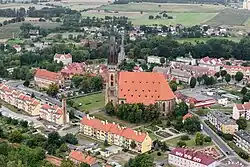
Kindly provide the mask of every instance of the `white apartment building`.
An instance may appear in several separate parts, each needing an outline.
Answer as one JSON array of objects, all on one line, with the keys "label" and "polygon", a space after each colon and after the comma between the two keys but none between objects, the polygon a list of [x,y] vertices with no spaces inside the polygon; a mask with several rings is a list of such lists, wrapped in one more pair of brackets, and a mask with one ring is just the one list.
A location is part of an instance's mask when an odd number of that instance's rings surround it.
[{"label": "white apartment building", "polygon": [[241,117],[245,118],[246,120],[250,120],[250,102],[243,104],[235,104],[233,108],[233,119],[237,120]]},{"label": "white apartment building", "polygon": [[187,65],[197,65],[197,63],[196,59],[195,59],[191,57],[177,57],[176,60],[177,62],[181,62],[186,64]]},{"label": "white apartment building", "polygon": [[58,63],[62,62],[64,64],[62,65],[67,65],[71,63],[72,63],[72,55],[70,54],[58,54],[56,53],[54,57],[54,61]]},{"label": "white apartment building", "polygon": [[147,59],[147,63],[150,63],[161,64],[160,60],[162,59],[160,58],[164,58],[166,63],[166,58],[162,57],[154,56],[148,56]]},{"label": "white apartment building", "polygon": [[234,137],[234,141],[236,145],[245,151],[249,154],[250,154],[250,131],[238,130],[240,131],[235,132]]}]

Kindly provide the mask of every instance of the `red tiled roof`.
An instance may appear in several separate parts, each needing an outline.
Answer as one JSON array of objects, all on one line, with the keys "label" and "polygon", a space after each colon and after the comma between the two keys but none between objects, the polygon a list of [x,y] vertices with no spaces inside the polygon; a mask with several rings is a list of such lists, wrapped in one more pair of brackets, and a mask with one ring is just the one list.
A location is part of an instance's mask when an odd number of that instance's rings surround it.
[{"label": "red tiled roof", "polygon": [[140,72],[120,72],[119,75],[119,85],[118,97],[121,99],[126,99],[126,103],[142,103],[147,105],[152,104],[153,104],[157,101],[165,101],[170,100],[175,98],[175,96],[165,79],[164,75],[162,73]]},{"label": "red tiled roof", "polygon": [[213,163],[214,161],[215,163],[215,159],[212,158],[212,157],[205,154],[199,151],[187,150],[189,149],[181,148],[176,148],[172,150],[171,150],[170,154],[186,159],[205,165],[209,165]]},{"label": "red tiled roof", "polygon": [[134,130],[130,128],[121,127],[118,125],[113,123],[113,124],[93,118],[89,118],[86,116],[81,120],[81,124],[89,126],[95,129],[96,129],[107,132],[121,136],[125,137],[125,138],[133,140],[139,142],[143,142],[145,138],[148,135],[145,133],[139,132]]},{"label": "red tiled roof", "polygon": [[87,164],[92,165],[96,163],[97,163],[96,158],[92,157],[93,156],[86,155],[79,151],[74,151],[72,150],[69,155],[69,157],[77,161],[82,162]]},{"label": "red tiled roof", "polygon": [[55,57],[55,58],[62,59],[72,59],[72,55],[70,54],[57,54],[56,52]]},{"label": "red tiled roof", "polygon": [[70,74],[74,74],[72,75],[79,74],[79,75],[82,74],[85,70],[85,66],[87,65],[84,63],[70,63],[61,70],[61,73]]},{"label": "red tiled roof", "polygon": [[35,77],[36,77],[52,81],[56,81],[56,82],[60,80],[61,78],[60,74],[58,73],[48,71],[44,69],[37,69],[36,74],[35,72]]},{"label": "red tiled roof", "polygon": [[188,118],[192,118],[194,116],[190,113],[186,113],[188,114],[184,115],[182,119],[185,120]]},{"label": "red tiled roof", "polygon": [[243,104],[235,104],[237,109],[240,110],[250,110],[250,102]]}]

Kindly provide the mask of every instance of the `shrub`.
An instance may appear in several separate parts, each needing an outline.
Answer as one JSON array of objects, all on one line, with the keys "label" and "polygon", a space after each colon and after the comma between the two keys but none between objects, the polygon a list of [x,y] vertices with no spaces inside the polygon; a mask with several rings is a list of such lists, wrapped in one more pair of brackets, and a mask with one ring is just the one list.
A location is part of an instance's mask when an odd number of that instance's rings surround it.
[{"label": "shrub", "polygon": [[204,138],[204,140],[205,142],[210,143],[212,141],[211,137],[207,136]]},{"label": "shrub", "polygon": [[186,140],[190,140],[190,137],[187,135],[183,135],[182,137],[181,135],[181,140],[186,141]]},{"label": "shrub", "polygon": [[232,141],[233,139],[233,135],[229,134],[223,134],[222,136],[225,140]]},{"label": "shrub", "polygon": [[241,158],[246,159],[250,158],[249,157],[249,156],[246,152],[240,151],[238,154]]},{"label": "shrub", "polygon": [[161,152],[157,152],[157,156],[161,156],[162,155]]},{"label": "shrub", "polygon": [[179,141],[177,144],[178,147],[186,147],[186,142],[182,141]]}]

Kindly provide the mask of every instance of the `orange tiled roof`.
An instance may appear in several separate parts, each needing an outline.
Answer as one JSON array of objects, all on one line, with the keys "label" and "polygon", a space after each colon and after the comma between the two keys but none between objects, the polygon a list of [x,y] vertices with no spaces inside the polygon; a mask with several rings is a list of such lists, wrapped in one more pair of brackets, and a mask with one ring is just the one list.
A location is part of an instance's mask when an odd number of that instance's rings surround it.
[{"label": "orange tiled roof", "polygon": [[71,59],[72,57],[72,55],[70,54],[57,54],[56,52],[55,57],[55,58],[62,59]]},{"label": "orange tiled roof", "polygon": [[186,113],[188,114],[184,115],[182,119],[185,120],[188,118],[190,118],[194,116],[190,113]]},{"label": "orange tiled roof", "polygon": [[48,71],[44,69],[37,69],[36,74],[35,72],[35,77],[36,77],[52,81],[56,81],[56,82],[60,80],[61,78],[60,74],[58,73]]},{"label": "orange tiled roof", "polygon": [[120,72],[119,75],[119,80],[118,84],[119,89],[118,94],[119,99],[126,99],[126,103],[142,103],[146,105],[153,104],[157,101],[165,101],[170,100],[175,98],[175,96],[162,73],[140,72]]},{"label": "orange tiled roof", "polygon": [[110,133],[125,137],[125,138],[133,140],[139,142],[143,142],[145,138],[148,135],[145,133],[139,132],[132,129],[131,128],[121,127],[118,125],[113,123],[113,124],[93,118],[88,118],[88,116],[86,116],[81,120],[81,124],[89,126],[95,129],[96,129]]},{"label": "orange tiled roof", "polygon": [[91,165],[95,164],[96,162],[97,164],[96,158],[92,157],[93,156],[86,155],[79,151],[74,151],[72,150],[69,155],[69,157],[78,161],[81,162]]}]

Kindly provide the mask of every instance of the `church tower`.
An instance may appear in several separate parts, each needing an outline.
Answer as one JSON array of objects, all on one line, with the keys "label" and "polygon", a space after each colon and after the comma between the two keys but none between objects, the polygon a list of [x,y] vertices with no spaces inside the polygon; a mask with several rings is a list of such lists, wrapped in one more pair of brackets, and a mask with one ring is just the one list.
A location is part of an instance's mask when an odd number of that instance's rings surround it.
[{"label": "church tower", "polygon": [[118,49],[115,38],[114,33],[113,26],[111,30],[111,35],[109,40],[109,52],[107,64],[108,66],[108,80],[106,84],[105,105],[106,104],[109,102],[112,102],[114,105],[117,104],[117,96],[118,96],[117,92],[117,88],[118,76],[117,72],[118,60]]}]

